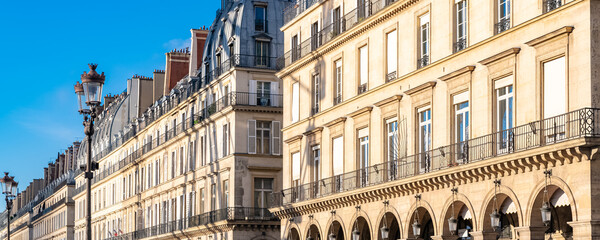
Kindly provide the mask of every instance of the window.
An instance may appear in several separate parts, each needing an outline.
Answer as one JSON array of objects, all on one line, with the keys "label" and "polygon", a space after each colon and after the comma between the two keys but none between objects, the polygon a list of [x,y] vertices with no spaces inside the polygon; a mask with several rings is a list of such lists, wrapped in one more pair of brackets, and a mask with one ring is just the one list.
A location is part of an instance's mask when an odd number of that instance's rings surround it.
[{"label": "window", "polygon": [[497,6],[497,16],[495,28],[496,29],[496,33],[500,33],[510,28],[510,19],[511,5],[510,7],[511,1],[509,0],[496,0]]},{"label": "window", "polygon": [[342,22],[341,9],[342,8],[338,7],[332,10],[332,12],[331,17],[332,15],[333,30],[333,34],[334,36],[342,32]]},{"label": "window", "polygon": [[298,199],[299,189],[294,189],[299,187],[300,183],[299,184],[300,178],[300,154],[301,153],[297,152],[291,155],[292,163],[292,186],[293,192],[292,199]]},{"label": "window", "polygon": [[318,146],[313,146],[311,150],[312,152],[311,156],[312,158],[312,178],[313,188],[312,186],[314,196],[318,195],[320,186],[321,174],[321,164],[320,157],[321,153],[320,150],[320,146],[316,145]]},{"label": "window", "polygon": [[205,138],[206,137],[202,136],[200,138],[200,150],[201,162],[201,166],[204,166],[206,163],[206,146]]},{"label": "window", "polygon": [[217,75],[219,75],[223,72],[221,72],[222,68],[222,57],[221,52],[218,52],[216,55],[216,70],[215,68]]},{"label": "window", "polygon": [[319,74],[314,74],[312,77],[312,100],[313,98],[312,105],[312,113],[313,115],[319,112],[320,102],[320,78]]},{"label": "window", "polygon": [[358,94],[362,93],[367,91],[368,77],[368,46],[364,46],[359,48],[359,75],[360,81],[358,89]]},{"label": "window", "polygon": [[205,193],[204,188],[201,188],[200,191],[200,206],[199,210],[200,212],[198,213],[204,213],[205,201]]},{"label": "window", "polygon": [[391,119],[386,122],[387,136],[387,161],[390,162],[396,161],[398,160],[399,152],[398,143],[399,145],[398,138],[398,121],[395,119]]},{"label": "window", "polygon": [[300,109],[299,103],[300,99],[299,98],[299,84],[300,83],[296,82],[292,84],[292,114],[291,118],[292,122],[297,122],[299,119],[299,107]]},{"label": "window", "polygon": [[332,139],[332,145],[333,151],[332,149],[333,167],[333,174],[335,175],[339,175],[343,173],[344,171],[344,143],[343,136],[338,137]]},{"label": "window", "polygon": [[311,24],[311,50],[316,50],[319,46],[320,44],[319,23],[318,21]]},{"label": "window", "polygon": [[565,56],[543,63],[543,81],[544,91],[543,114],[544,118],[549,118],[560,115],[565,113],[567,108],[566,105],[566,69]]},{"label": "window", "polygon": [[497,112],[496,116],[497,122],[497,130],[499,131],[498,138],[498,149],[499,153],[510,151],[512,148],[514,134],[512,133],[513,123],[513,115],[514,111],[513,106],[513,76],[509,76],[502,79],[495,81],[496,95],[496,106]]},{"label": "window", "polygon": [[212,184],[211,187],[211,211],[217,210],[216,209],[216,184]]},{"label": "window", "polygon": [[229,155],[229,124],[224,124],[223,127],[223,147],[222,151],[223,153],[223,157]]},{"label": "window", "polygon": [[420,168],[421,172],[428,172],[430,169],[430,155],[429,151],[431,150],[431,109],[428,107],[418,110],[419,127],[419,142],[420,164]]},{"label": "window", "polygon": [[358,21],[362,21],[365,18],[369,16],[370,12],[370,3],[367,3],[371,1],[363,0],[357,0],[358,19]]},{"label": "window", "polygon": [[430,17],[429,12],[419,17],[419,41],[420,45],[418,48],[420,55],[419,54],[418,64],[417,68],[421,68],[428,65],[430,60],[429,61],[430,53]]},{"label": "window", "polygon": [[453,97],[453,101],[455,116],[454,122],[455,124],[455,140],[456,146],[457,160],[462,161],[462,163],[466,163],[468,160],[468,145],[467,141],[469,140],[469,110],[470,112],[469,103],[469,92],[463,92]]},{"label": "window", "polygon": [[179,156],[180,160],[179,167],[179,174],[181,175],[186,172],[185,171],[186,165],[184,157],[185,156],[184,151],[184,147],[180,147]]},{"label": "window", "polygon": [[386,82],[396,79],[397,75],[397,57],[398,59],[397,53],[398,49],[397,48],[397,31],[395,30],[386,34],[387,46],[386,59],[387,67]]},{"label": "window", "polygon": [[454,52],[457,52],[466,48],[467,30],[467,0],[455,0],[455,42],[453,46],[454,48]]},{"label": "window", "polygon": [[558,8],[561,6],[562,6],[562,0],[544,0],[543,3],[543,9],[544,13],[546,13]]},{"label": "window", "polygon": [[[191,170],[195,170],[196,166],[196,141],[192,141],[188,144],[189,154],[189,169]],[[157,161],[157,165],[158,167],[158,163]],[[158,176],[158,173],[157,174]]]},{"label": "window", "polygon": [[266,12],[266,8],[263,6],[256,6],[255,9],[255,31],[262,32],[266,32],[267,28]]},{"label": "window", "polygon": [[291,54],[292,58],[292,62],[297,60],[300,56],[299,41],[298,35],[293,35],[291,39],[291,49],[292,53]]},{"label": "window", "polygon": [[255,66],[264,67],[270,67],[269,62],[270,64],[269,57],[269,42],[265,41],[258,41],[258,39],[255,43],[255,51],[256,49],[255,56]]},{"label": "window", "polygon": [[267,121],[256,121],[256,153],[261,154],[271,154],[270,150],[271,126],[271,122]]},{"label": "window", "polygon": [[365,128],[358,131],[358,135],[359,151],[358,153],[359,157],[359,161],[358,166],[360,173],[361,184],[366,185],[368,181],[368,174],[369,172],[367,168],[369,167],[369,138],[368,134],[369,128]]},{"label": "window", "polygon": [[222,208],[225,208],[229,206],[229,180],[224,180],[223,183],[223,204]]},{"label": "window", "polygon": [[343,83],[342,75],[342,59],[335,61],[335,70],[334,75],[335,79],[334,100],[334,105],[338,104],[342,102],[342,81]]},{"label": "window", "polygon": [[257,104],[261,106],[270,106],[271,104],[271,82],[256,81],[257,89],[256,87],[257,100]]},{"label": "window", "polygon": [[271,199],[271,194],[273,191],[273,182],[274,182],[273,178],[255,178],[254,181],[254,207],[258,209],[263,209],[268,208],[270,207]]},{"label": "window", "polygon": [[171,178],[174,178],[175,177],[176,169],[176,152],[174,151],[172,152],[171,163]]}]

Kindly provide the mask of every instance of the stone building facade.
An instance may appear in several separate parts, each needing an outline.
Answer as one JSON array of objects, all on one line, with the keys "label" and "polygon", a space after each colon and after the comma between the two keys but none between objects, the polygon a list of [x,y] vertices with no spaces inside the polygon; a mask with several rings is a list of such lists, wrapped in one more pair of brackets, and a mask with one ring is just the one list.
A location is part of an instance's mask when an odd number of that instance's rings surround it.
[{"label": "stone building facade", "polygon": [[[595,87],[600,79],[597,60],[600,20],[600,2],[592,0],[445,0],[300,0],[284,11],[285,53],[277,60],[282,68],[276,75],[282,79],[284,98],[283,129],[283,189],[274,190],[272,212],[281,219],[281,239],[383,239],[382,232],[389,233],[388,239],[577,239],[600,239],[598,187],[599,93]],[[550,221],[542,221],[542,205],[549,206]],[[449,218],[458,225],[455,232],[450,231]]]}]

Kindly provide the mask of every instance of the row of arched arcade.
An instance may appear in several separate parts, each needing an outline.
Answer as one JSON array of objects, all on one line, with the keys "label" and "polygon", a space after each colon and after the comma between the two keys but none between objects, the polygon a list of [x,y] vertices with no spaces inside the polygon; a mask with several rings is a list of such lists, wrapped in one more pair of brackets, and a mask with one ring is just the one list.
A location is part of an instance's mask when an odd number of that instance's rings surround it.
[{"label": "row of arched arcade", "polygon": [[[419,194],[402,196],[402,198],[411,198],[409,211],[400,212],[399,207],[387,200],[361,206],[351,206],[327,212],[327,218],[318,218],[312,215],[287,219],[287,224],[281,228],[285,231],[283,238],[289,240],[377,240],[416,239],[514,239],[525,231],[531,235],[526,239],[572,239],[573,228],[568,224],[576,218],[577,214],[572,193],[565,183],[548,175],[543,184],[536,186],[529,199],[519,199],[512,189],[502,185],[499,180],[494,180],[493,189],[483,199],[481,206],[474,206],[467,195],[461,193],[460,188],[442,189],[450,193],[446,196],[427,200]],[[442,208],[435,212],[432,206],[433,201],[445,201]],[[373,211],[372,207],[378,207],[377,211]],[[377,216],[373,216],[373,212],[378,212]],[[352,217],[345,219],[344,215]]]}]

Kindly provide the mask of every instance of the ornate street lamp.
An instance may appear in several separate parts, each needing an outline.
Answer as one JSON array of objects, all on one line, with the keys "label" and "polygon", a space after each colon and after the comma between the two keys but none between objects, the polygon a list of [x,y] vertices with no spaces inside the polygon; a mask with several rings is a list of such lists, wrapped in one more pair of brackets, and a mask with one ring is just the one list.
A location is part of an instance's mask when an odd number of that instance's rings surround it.
[{"label": "ornate street lamp", "polygon": [[551,206],[548,199],[548,190],[547,192],[548,181],[552,175],[552,171],[550,170],[546,170],[544,171],[545,177],[545,183],[543,197],[542,201],[543,201],[542,207],[540,208],[542,220],[545,226],[549,226],[551,222]]},{"label": "ornate street lamp", "polygon": [[313,238],[311,236],[311,230],[309,227],[308,235],[306,239],[307,240],[313,240]]},{"label": "ornate street lamp", "polygon": [[384,214],[383,225],[380,230],[381,232],[381,238],[384,240],[388,240],[389,236],[389,229],[387,225],[387,220],[386,216],[387,214],[386,209],[387,211],[387,206],[389,205],[389,201],[385,200],[387,201],[382,202],[384,203]]},{"label": "ornate street lamp", "polygon": [[87,180],[87,206],[86,227],[87,239],[91,240],[92,236],[91,229],[91,187],[93,176],[93,171],[98,169],[98,163],[91,161],[91,153],[92,137],[94,133],[94,122],[97,116],[101,102],[102,89],[105,79],[104,73],[100,74],[96,73],[97,64],[93,63],[88,64],[90,71],[81,75],[81,83],[77,82],[74,88],[76,94],[78,98],[79,113],[85,116],[83,124],[85,126],[84,131],[87,141],[87,161],[85,167],[85,177]]},{"label": "ornate street lamp", "polygon": [[452,214],[450,218],[448,219],[449,229],[452,235],[456,235],[457,231],[457,224],[458,222],[454,215],[455,209],[455,196],[457,192],[457,188],[453,188],[451,189],[452,193]]},{"label": "ornate street lamp", "polygon": [[421,229],[421,225],[419,224],[418,217],[418,210],[420,203],[421,196],[422,195],[418,194],[415,196],[417,203],[417,207],[415,211],[415,216],[413,224],[412,223],[413,234],[417,239],[419,235],[420,237]]},{"label": "ornate street lamp", "polygon": [[356,225],[355,228],[352,233],[352,240],[359,240],[360,238],[360,232],[357,227]]},{"label": "ornate street lamp", "polygon": [[491,222],[491,226],[494,230],[499,231],[501,227],[500,216],[499,211],[498,213],[497,198],[497,187],[498,189],[501,182],[498,178],[494,182],[494,209],[492,213],[490,215]]},{"label": "ornate street lamp", "polygon": [[15,198],[17,191],[17,187],[18,183],[14,181],[14,176],[7,176],[10,174],[7,172],[5,172],[5,176],[1,179],[0,178],[0,183],[2,183],[2,192],[5,196],[7,212],[8,213],[7,218],[7,240],[10,240],[10,218],[13,200]]}]

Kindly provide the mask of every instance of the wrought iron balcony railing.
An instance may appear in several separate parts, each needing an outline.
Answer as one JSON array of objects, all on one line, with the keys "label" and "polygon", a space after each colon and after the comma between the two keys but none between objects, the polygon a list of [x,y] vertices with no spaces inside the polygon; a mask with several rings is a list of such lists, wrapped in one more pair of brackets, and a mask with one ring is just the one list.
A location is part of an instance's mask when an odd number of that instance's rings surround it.
[{"label": "wrought iron balcony railing", "polygon": [[[398,0],[365,0],[365,2],[358,7],[338,19],[334,19],[333,22],[328,25],[323,27],[319,32],[313,34],[307,39],[303,41],[296,46],[291,47],[291,49],[277,59],[277,68],[281,69],[288,66],[294,62],[314,51],[319,47],[327,43],[346,31]],[[311,6],[325,0],[297,0],[296,4],[284,11],[284,24],[286,23]]]},{"label": "wrought iron balcony railing", "polygon": [[395,80],[397,77],[397,71],[395,71],[388,73],[386,76],[386,82],[389,82]]},{"label": "wrought iron balcony railing", "polygon": [[503,32],[509,29],[510,29],[510,18],[504,18],[495,24],[496,35],[497,34]]},{"label": "wrought iron balcony railing", "polygon": [[264,19],[255,19],[255,31],[260,32],[267,32],[268,30],[268,20]]},{"label": "wrought iron balcony railing", "polygon": [[544,13],[545,13],[549,12],[562,6],[562,0],[545,0],[543,1]]},{"label": "wrought iron balcony railing", "polygon": [[358,94],[359,94],[363,93],[367,91],[368,87],[367,83],[364,83],[358,86]]},{"label": "wrought iron balcony railing", "polygon": [[272,206],[282,206],[322,197],[397,180],[438,171],[513,153],[550,145],[572,139],[591,137],[600,137],[600,109],[590,108],[585,108],[554,117],[533,122],[523,125],[475,138],[462,142],[440,147],[427,151],[404,157],[397,157],[393,160],[334,176],[281,191],[272,193]]},{"label": "wrought iron balcony railing", "polygon": [[257,55],[245,55],[237,54],[232,56],[228,59],[223,62],[217,67],[216,67],[211,71],[203,74],[201,82],[206,85],[210,83],[213,80],[217,79],[223,74],[235,67],[255,68],[262,69],[278,70],[276,62],[277,58],[273,57]]},{"label": "wrought iron balcony railing", "polygon": [[337,96],[332,100],[334,101],[334,105],[335,105],[339,104],[343,101],[342,96]]},{"label": "wrought iron balcony railing", "polygon": [[240,221],[279,221],[276,217],[265,208],[230,207],[229,207],[193,216],[171,221],[165,223],[121,235],[119,230],[114,230],[113,235],[104,239],[109,240],[117,240],[142,239],[183,230],[194,227],[211,224],[221,221],[227,221],[231,222]]},{"label": "wrought iron balcony railing", "polygon": [[420,68],[426,67],[425,66],[429,65],[429,56],[427,55],[423,55],[421,58],[417,59],[417,66],[418,70]]},{"label": "wrought iron balcony railing", "polygon": [[67,203],[67,199],[65,198],[63,198],[52,205],[47,207],[43,209],[32,217],[31,220],[32,223],[47,213],[50,212],[59,206]]},{"label": "wrought iron balcony railing", "polygon": [[453,44],[453,49],[455,53],[460,51],[466,48],[467,47],[466,40],[467,39],[463,38],[458,40]]}]

